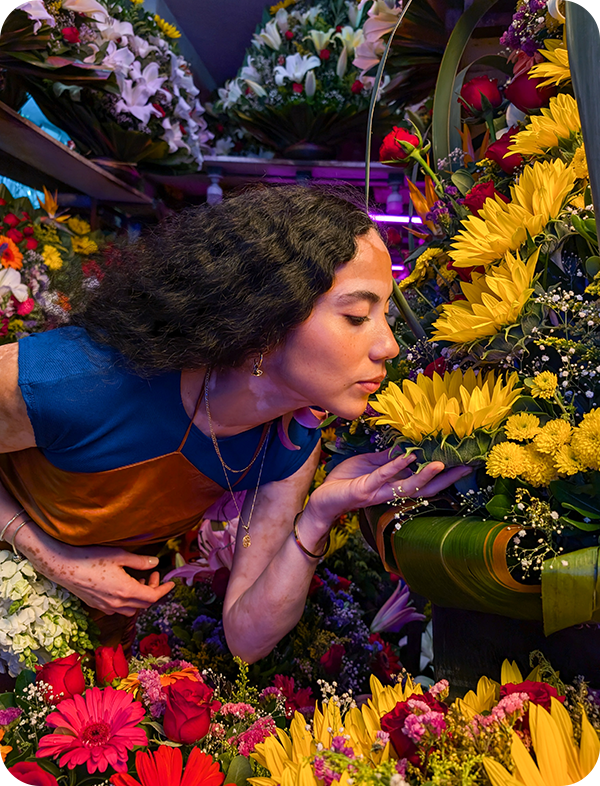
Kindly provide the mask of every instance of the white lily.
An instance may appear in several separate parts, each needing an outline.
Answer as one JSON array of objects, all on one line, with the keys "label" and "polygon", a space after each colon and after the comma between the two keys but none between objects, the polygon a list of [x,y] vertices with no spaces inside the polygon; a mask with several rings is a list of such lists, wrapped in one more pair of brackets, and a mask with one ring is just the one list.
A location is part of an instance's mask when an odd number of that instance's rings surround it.
[{"label": "white lily", "polygon": [[260,48],[265,44],[277,52],[281,48],[282,42],[280,34],[275,20],[272,21],[268,22],[262,32],[253,36],[254,43]]},{"label": "white lily", "polygon": [[344,26],[340,32],[335,34],[335,38],[339,38],[342,42],[349,56],[352,56],[357,47],[364,42],[364,35],[362,29],[356,30],[356,31],[350,26]]},{"label": "white lily", "polygon": [[136,60],[131,69],[130,75],[135,81],[137,86],[143,86],[146,88],[148,97],[155,95],[166,81],[166,77],[159,77],[159,68],[158,63],[154,62],[149,63],[141,72],[140,62]]},{"label": "white lily", "polygon": [[320,59],[315,56],[303,55],[297,54],[287,56],[285,66],[277,66],[273,71],[276,84],[279,86],[283,85],[286,79],[290,79],[292,82],[301,83],[308,71],[320,65]]},{"label": "white lily", "polygon": [[150,95],[145,85],[137,83],[134,87],[132,80],[127,79],[123,81],[122,96],[116,105],[116,110],[128,113],[140,120],[146,126],[151,116],[160,116],[160,112],[153,107],[148,101]]},{"label": "white lily", "polygon": [[162,125],[164,129],[164,133],[162,134],[162,138],[169,146],[169,152],[173,153],[182,148],[189,150],[188,145],[183,140],[183,134],[179,122],[172,123],[166,116],[162,121]]},{"label": "white lily", "polygon": [[97,23],[96,27],[97,27],[103,40],[114,41],[118,41],[123,38],[128,38],[134,36],[133,28],[130,22],[122,22],[110,17],[106,23]]},{"label": "white lily", "polygon": [[351,24],[355,29],[359,26],[362,16],[362,12],[367,0],[362,0],[358,3],[353,2],[353,0],[346,0],[347,12],[349,20]]},{"label": "white lily", "polygon": [[225,84],[225,88],[219,88],[218,94],[223,106],[223,109],[227,110],[236,104],[242,96],[241,86],[237,80],[231,80]]},{"label": "white lily", "polygon": [[284,8],[280,8],[277,12],[275,16],[275,21],[280,32],[284,34],[288,31],[289,27],[289,14]]},{"label": "white lily", "polygon": [[88,16],[100,22],[106,21],[109,17],[105,7],[95,0],[62,0],[62,8],[68,10]]},{"label": "white lily", "polygon": [[265,97],[267,94],[267,92],[262,85],[252,80],[245,80],[245,82],[250,89],[259,97]]},{"label": "white lily", "polygon": [[345,47],[341,51],[336,67],[336,73],[339,78],[342,79],[347,71],[348,57],[347,51]]},{"label": "white lily", "polygon": [[34,20],[33,30],[36,34],[44,22],[51,27],[56,27],[56,22],[53,16],[49,14],[41,0],[31,0],[19,6],[20,10],[24,11],[28,15],[29,19]]},{"label": "white lily", "polygon": [[305,86],[306,96],[311,97],[315,94],[316,90],[316,79],[314,71],[310,70],[306,75]]},{"label": "white lily", "polygon": [[261,77],[258,71],[254,65],[254,61],[252,57],[248,57],[246,65],[241,69],[240,73],[240,77],[245,80],[251,80],[255,82],[260,83],[261,81]]},{"label": "white lily", "polygon": [[330,42],[332,37],[335,32],[335,28],[331,28],[325,32],[312,29],[308,33],[308,35],[304,37],[304,40],[310,39],[317,53],[318,54],[327,47]]},{"label": "white lily", "polygon": [[20,274],[15,268],[0,268],[0,298],[10,291],[19,302],[23,302],[27,299],[29,295],[27,286],[22,283]]},{"label": "white lily", "polygon": [[320,13],[322,9],[319,5],[313,7],[309,10],[303,13],[293,12],[295,17],[299,20],[302,25],[309,24],[313,24]]},{"label": "white lily", "polygon": [[128,76],[132,65],[135,61],[135,56],[127,46],[119,48],[114,41],[110,41],[107,47],[107,53],[102,62],[103,67],[112,69],[118,74]]},{"label": "white lily", "polygon": [[128,45],[137,57],[144,59],[152,51],[158,51],[158,47],[152,45],[146,40],[140,37],[134,35],[128,38]]},{"label": "white lily", "polygon": [[353,65],[357,68],[364,74],[374,66],[378,65],[385,48],[385,43],[381,40],[373,42],[366,40],[356,48]]}]

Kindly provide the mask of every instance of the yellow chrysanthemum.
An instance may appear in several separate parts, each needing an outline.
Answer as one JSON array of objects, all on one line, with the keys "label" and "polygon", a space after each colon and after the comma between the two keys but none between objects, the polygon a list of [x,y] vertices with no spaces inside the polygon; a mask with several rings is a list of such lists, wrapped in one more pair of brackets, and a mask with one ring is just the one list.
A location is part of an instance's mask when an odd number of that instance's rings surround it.
[{"label": "yellow chrysanthemum", "polygon": [[580,425],[573,430],[571,442],[574,457],[578,462],[586,468],[600,470],[600,409],[595,409],[585,415]]},{"label": "yellow chrysanthemum", "polygon": [[525,454],[525,460],[522,468],[519,474],[521,478],[535,487],[541,487],[549,485],[550,482],[558,477],[556,468],[552,457],[537,450],[534,444],[530,444],[524,446]]},{"label": "yellow chrysanthemum", "polygon": [[537,161],[524,169],[517,184],[511,187],[511,203],[506,203],[499,197],[487,199],[478,216],[472,216],[464,221],[450,253],[456,267],[467,267],[491,264],[504,257],[507,251],[516,251],[527,239],[528,235],[533,238],[541,232],[549,221],[559,214],[573,187],[576,173],[560,159],[552,161]]},{"label": "yellow chrysanthemum", "polygon": [[90,239],[85,237],[72,237],[72,247],[74,252],[84,255],[88,255],[94,253],[99,249],[96,243]]},{"label": "yellow chrysanthemum", "polygon": [[419,256],[415,262],[413,269],[409,275],[397,284],[403,290],[411,286],[420,284],[433,277],[436,273],[431,263],[444,254],[443,250],[438,248],[428,248]]},{"label": "yellow chrysanthemum", "polygon": [[572,134],[581,132],[581,123],[576,100],[564,92],[550,99],[549,106],[541,109],[541,115],[532,115],[526,128],[514,136],[507,155],[518,153],[524,155],[540,155],[555,147],[560,145],[561,140],[569,140]]},{"label": "yellow chrysanthemum", "polygon": [[455,434],[459,439],[470,435],[478,428],[494,430],[510,412],[511,408],[522,389],[515,387],[518,382],[518,375],[513,372],[505,383],[501,376],[496,377],[494,372],[476,375],[471,368],[465,374],[459,369],[452,372],[446,372],[443,377],[436,373],[430,378],[422,374],[417,377],[417,381],[403,380],[402,387],[391,382],[385,391],[378,395],[372,407],[382,415],[370,419],[374,425],[390,425],[414,443],[418,443],[428,436],[434,437]]},{"label": "yellow chrysanthemum", "polygon": [[538,64],[532,67],[529,72],[530,77],[546,79],[538,87],[566,84],[571,81],[571,75],[567,48],[564,40],[548,39],[544,43],[545,48],[538,51],[546,58],[547,62]]},{"label": "yellow chrysanthemum", "polygon": [[558,449],[553,458],[554,458],[555,466],[559,475],[573,476],[586,468],[577,460],[572,445],[565,445]]},{"label": "yellow chrysanthemum", "polygon": [[154,21],[162,32],[168,37],[174,39],[180,38],[181,34],[179,30],[173,25],[167,22],[163,19],[157,14],[154,17]]},{"label": "yellow chrysanthemum", "polygon": [[582,144],[575,152],[572,160],[571,165],[575,174],[578,179],[589,179],[589,172],[584,144]]},{"label": "yellow chrysanthemum", "polygon": [[532,396],[535,398],[541,398],[547,400],[553,399],[556,393],[558,382],[557,376],[552,372],[544,371],[533,378],[531,389]]},{"label": "yellow chrysanthemum", "polygon": [[547,423],[534,438],[534,445],[539,452],[546,454],[553,454],[569,442],[571,437],[572,427],[566,420],[558,419]]},{"label": "yellow chrysanthemum", "polygon": [[487,457],[486,466],[487,473],[492,477],[510,478],[514,479],[519,476],[526,458],[525,447],[516,443],[507,441],[498,444],[494,446]]},{"label": "yellow chrysanthemum", "polygon": [[50,270],[59,270],[63,265],[63,260],[58,250],[54,246],[44,245],[42,254],[44,262]]},{"label": "yellow chrysanthemum", "polygon": [[443,306],[442,314],[433,325],[435,329],[432,340],[450,341],[454,343],[466,343],[487,337],[495,336],[504,327],[515,323],[528,300],[533,292],[532,283],[539,254],[539,247],[524,264],[517,252],[515,257],[509,252],[500,264],[491,268],[484,274],[473,274],[472,283],[461,281],[461,289],[467,300],[456,300]]},{"label": "yellow chrysanthemum", "polygon": [[509,417],[504,428],[506,436],[509,440],[519,441],[529,440],[536,436],[540,430],[540,422],[538,417],[530,413],[522,412]]},{"label": "yellow chrysanthemum", "polygon": [[84,235],[88,234],[91,230],[90,224],[84,220],[77,217],[72,217],[68,219],[67,224],[69,228],[78,235]]}]

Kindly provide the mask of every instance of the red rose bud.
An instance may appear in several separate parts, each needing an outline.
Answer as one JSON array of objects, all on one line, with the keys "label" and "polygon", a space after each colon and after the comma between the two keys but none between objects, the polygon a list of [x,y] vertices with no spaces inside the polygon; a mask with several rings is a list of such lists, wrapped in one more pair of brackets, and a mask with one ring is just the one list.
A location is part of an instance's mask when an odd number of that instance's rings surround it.
[{"label": "red rose bud", "polygon": [[393,131],[386,135],[380,148],[379,157],[381,162],[390,165],[403,166],[408,163],[408,154],[400,143],[402,141],[407,142],[418,148],[420,144],[418,137],[410,133],[405,128],[394,127]]},{"label": "red rose bud", "polygon": [[3,219],[5,224],[12,228],[16,227],[20,223],[20,219],[13,213],[8,213]]},{"label": "red rose bud", "polygon": [[321,656],[320,663],[327,674],[334,674],[338,673],[341,667],[342,659],[346,652],[345,647],[341,644],[333,644],[325,654]]},{"label": "red rose bud", "polygon": [[512,144],[513,138],[518,132],[518,127],[513,127],[494,143],[488,147],[485,157],[498,164],[503,171],[508,174],[512,174],[523,162],[522,156],[518,153],[511,154],[505,158],[508,149]]},{"label": "red rose bud", "polygon": [[364,88],[364,84],[359,80],[355,80],[351,87],[351,91],[353,94],[357,94],[361,92]]},{"label": "red rose bud", "polygon": [[326,61],[330,59],[330,54],[331,56],[330,50],[326,49],[322,49],[319,53],[319,56],[321,60]]},{"label": "red rose bud", "polygon": [[489,181],[484,183],[479,183],[472,187],[464,198],[464,203],[471,211],[476,216],[483,206],[487,199],[497,196],[506,202],[511,201],[495,189],[493,181]]},{"label": "red rose bud", "polygon": [[293,92],[297,93],[299,94],[303,92],[303,85],[300,83],[294,82],[292,85]]},{"label": "red rose bud", "polygon": [[33,298],[29,297],[25,301],[21,302],[17,302],[16,309],[18,316],[26,316],[31,313],[35,306],[35,302]]},{"label": "red rose bud", "polygon": [[23,220],[31,221],[31,217],[29,215],[26,211],[22,211],[21,216]]},{"label": "red rose bud", "polygon": [[311,598],[315,593],[315,592],[323,586],[324,582],[320,577],[315,574],[314,573],[309,586],[308,595]]},{"label": "red rose bud", "polygon": [[6,205],[6,200],[2,198],[0,198],[0,206],[2,206]]},{"label": "red rose bud", "polygon": [[393,227],[387,230],[387,246],[393,246],[400,245],[402,241],[402,234]]},{"label": "red rose bud", "polygon": [[151,634],[143,638],[139,643],[139,650],[141,655],[144,656],[151,655],[155,657],[167,656],[171,656],[171,650],[168,641],[168,637],[166,633],[162,633],[160,634]]},{"label": "red rose bud", "polygon": [[4,234],[16,243],[21,243],[24,238],[23,233],[17,229],[11,228]]},{"label": "red rose bud", "polygon": [[337,25],[339,26],[336,26],[336,32],[340,33],[342,30],[343,29],[341,25]]},{"label": "red rose bud", "polygon": [[32,236],[34,234],[34,230],[33,226],[27,226],[22,229],[23,234],[28,237]]},{"label": "red rose bud", "polygon": [[129,672],[128,664],[121,643],[116,649],[108,646],[101,646],[97,648],[95,652],[97,681],[101,684],[109,684],[118,679],[123,679],[128,676]]},{"label": "red rose bud", "polygon": [[289,30],[285,32],[285,37],[288,41],[293,39],[294,35],[294,33],[290,30]]},{"label": "red rose bud", "polygon": [[7,770],[19,781],[32,786],[59,786],[57,779],[50,773],[45,770],[38,764],[34,762],[19,762]]},{"label": "red rose bud", "polygon": [[486,99],[493,108],[497,108],[502,102],[502,97],[498,88],[498,79],[490,79],[488,76],[481,76],[472,79],[463,85],[458,101],[463,105],[469,114],[473,114],[473,110],[480,113],[484,107],[482,103],[482,96]]},{"label": "red rose bud", "polygon": [[[433,378],[433,374],[436,373],[441,376],[443,376],[447,369],[447,361],[443,358],[438,358],[426,366],[423,372],[424,376],[431,378]],[[395,579],[398,580],[398,577]]]},{"label": "red rose bud", "polygon": [[75,44],[80,42],[80,38],[79,33],[77,27],[66,27],[61,30],[63,37],[68,43]]},{"label": "red rose bud", "polygon": [[337,580],[334,586],[334,591],[342,591],[347,592],[351,585],[351,581],[343,577],[337,576]]},{"label": "red rose bud", "polygon": [[544,80],[540,78],[530,78],[527,73],[523,73],[513,79],[509,85],[505,88],[505,95],[508,100],[520,110],[528,114],[547,105],[551,96],[556,93],[556,89],[552,86],[540,88],[539,85]]},{"label": "red rose bud", "polygon": [[211,720],[211,711],[215,711],[220,706],[218,702],[212,702],[213,690],[207,687],[204,683],[185,678],[172,684],[165,689],[167,704],[164,716],[163,725],[166,736],[171,741],[186,744],[192,744],[204,738],[208,732]]},{"label": "red rose bud", "polygon": [[70,698],[85,691],[86,687],[79,654],[73,653],[66,657],[56,659],[42,666],[36,666],[36,682],[45,683],[44,698],[49,703],[55,704],[64,699]]},{"label": "red rose bud", "polygon": [[29,237],[26,241],[26,249],[29,250],[35,251],[36,250],[38,245],[38,241],[36,239]]}]

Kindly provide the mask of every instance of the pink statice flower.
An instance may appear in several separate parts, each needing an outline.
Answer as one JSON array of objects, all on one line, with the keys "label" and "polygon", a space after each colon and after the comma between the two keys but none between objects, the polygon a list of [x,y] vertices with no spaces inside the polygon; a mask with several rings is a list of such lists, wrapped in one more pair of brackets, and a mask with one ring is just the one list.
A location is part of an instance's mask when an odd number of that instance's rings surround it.
[{"label": "pink statice flower", "polygon": [[22,713],[22,709],[18,707],[9,707],[9,708],[0,710],[0,726],[6,726],[8,725],[18,718],[19,718]]},{"label": "pink statice flower", "polygon": [[403,778],[406,776],[406,771],[408,763],[408,758],[402,758],[397,760],[395,768],[397,773]]},{"label": "pink statice flower", "polygon": [[248,756],[254,752],[256,745],[265,741],[268,737],[276,734],[276,724],[272,717],[268,716],[264,716],[253,723],[251,727],[240,734],[235,742],[239,753],[244,756]]},{"label": "pink statice flower", "polygon": [[409,714],[406,718],[402,730],[405,735],[415,743],[419,744],[426,732],[432,733],[435,737],[439,737],[446,728],[445,718],[443,713],[432,711],[427,708],[427,711],[420,714]]},{"label": "pink statice flower", "polygon": [[332,738],[331,748],[334,752],[343,754],[352,759],[357,758],[352,747],[347,744],[349,737],[337,735]]},{"label": "pink statice flower", "polygon": [[46,720],[48,725],[55,728],[55,732],[41,738],[36,756],[59,758],[59,766],[73,769],[78,765],[86,764],[88,773],[103,772],[110,766],[118,772],[127,772],[128,753],[135,747],[148,745],[147,733],[137,726],[145,715],[144,707],[128,693],[109,687],[102,689],[95,687],[85,691],[84,695],[76,695],[72,698],[61,701]]},{"label": "pink statice flower", "polygon": [[385,731],[379,730],[376,733],[373,748],[376,749],[383,749],[388,744],[390,737],[389,733]]},{"label": "pink statice flower", "polygon": [[255,714],[255,710],[251,705],[241,702],[236,703],[224,703],[220,709],[221,714],[226,715],[231,715],[241,720],[242,720],[248,716]]},{"label": "pink statice flower", "polygon": [[513,693],[503,697],[493,709],[489,715],[475,715],[471,722],[472,729],[475,734],[479,733],[503,722],[508,718],[509,721],[519,720],[525,713],[530,696],[526,693]]},{"label": "pink statice flower", "polygon": [[138,674],[138,678],[142,689],[142,694],[144,702],[148,707],[150,715],[154,718],[161,718],[164,714],[166,707],[166,694],[162,685],[160,671],[152,669],[141,669]]}]

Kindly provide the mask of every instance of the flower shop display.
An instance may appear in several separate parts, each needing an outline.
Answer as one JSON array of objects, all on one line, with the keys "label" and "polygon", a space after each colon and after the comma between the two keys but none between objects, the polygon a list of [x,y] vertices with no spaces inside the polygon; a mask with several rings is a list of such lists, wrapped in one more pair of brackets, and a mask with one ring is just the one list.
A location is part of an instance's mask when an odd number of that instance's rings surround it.
[{"label": "flower shop display", "polygon": [[407,320],[396,323],[402,356],[393,363],[387,387],[373,398],[367,416],[344,439],[345,452],[373,437],[381,447],[417,452],[419,463],[439,459],[448,467],[463,465],[471,471],[448,492],[433,500],[397,500],[397,505],[369,512],[370,523],[387,566],[404,576],[411,588],[439,605],[505,615],[519,619],[543,619],[546,635],[580,623],[600,621],[596,590],[600,523],[597,442],[599,415],[596,403],[600,370],[598,319],[598,239],[580,118],[570,79],[563,18],[555,8],[539,2],[521,4],[502,43],[510,48],[515,75],[505,86],[483,75],[464,82],[450,118],[463,112],[462,145],[430,166],[425,157],[445,149],[437,94],[432,123],[434,144],[424,144],[421,134],[396,127],[382,145],[381,161],[400,167],[417,162],[425,178],[425,190],[408,181],[414,206],[423,223],[416,234],[421,242],[409,258],[411,274],[398,285],[397,301]]},{"label": "flower shop display", "polygon": [[96,0],[65,0],[55,3],[32,0],[9,18],[9,30],[0,39],[0,52],[19,46],[18,60],[7,55],[0,62],[10,72],[15,67],[26,87],[50,121],[69,134],[80,152],[91,157],[146,167],[168,167],[174,171],[195,171],[202,165],[202,149],[211,138],[202,115],[204,111],[187,62],[178,54],[175,41],[180,35],[176,28],[143,9],[143,0],[101,3]]}]

